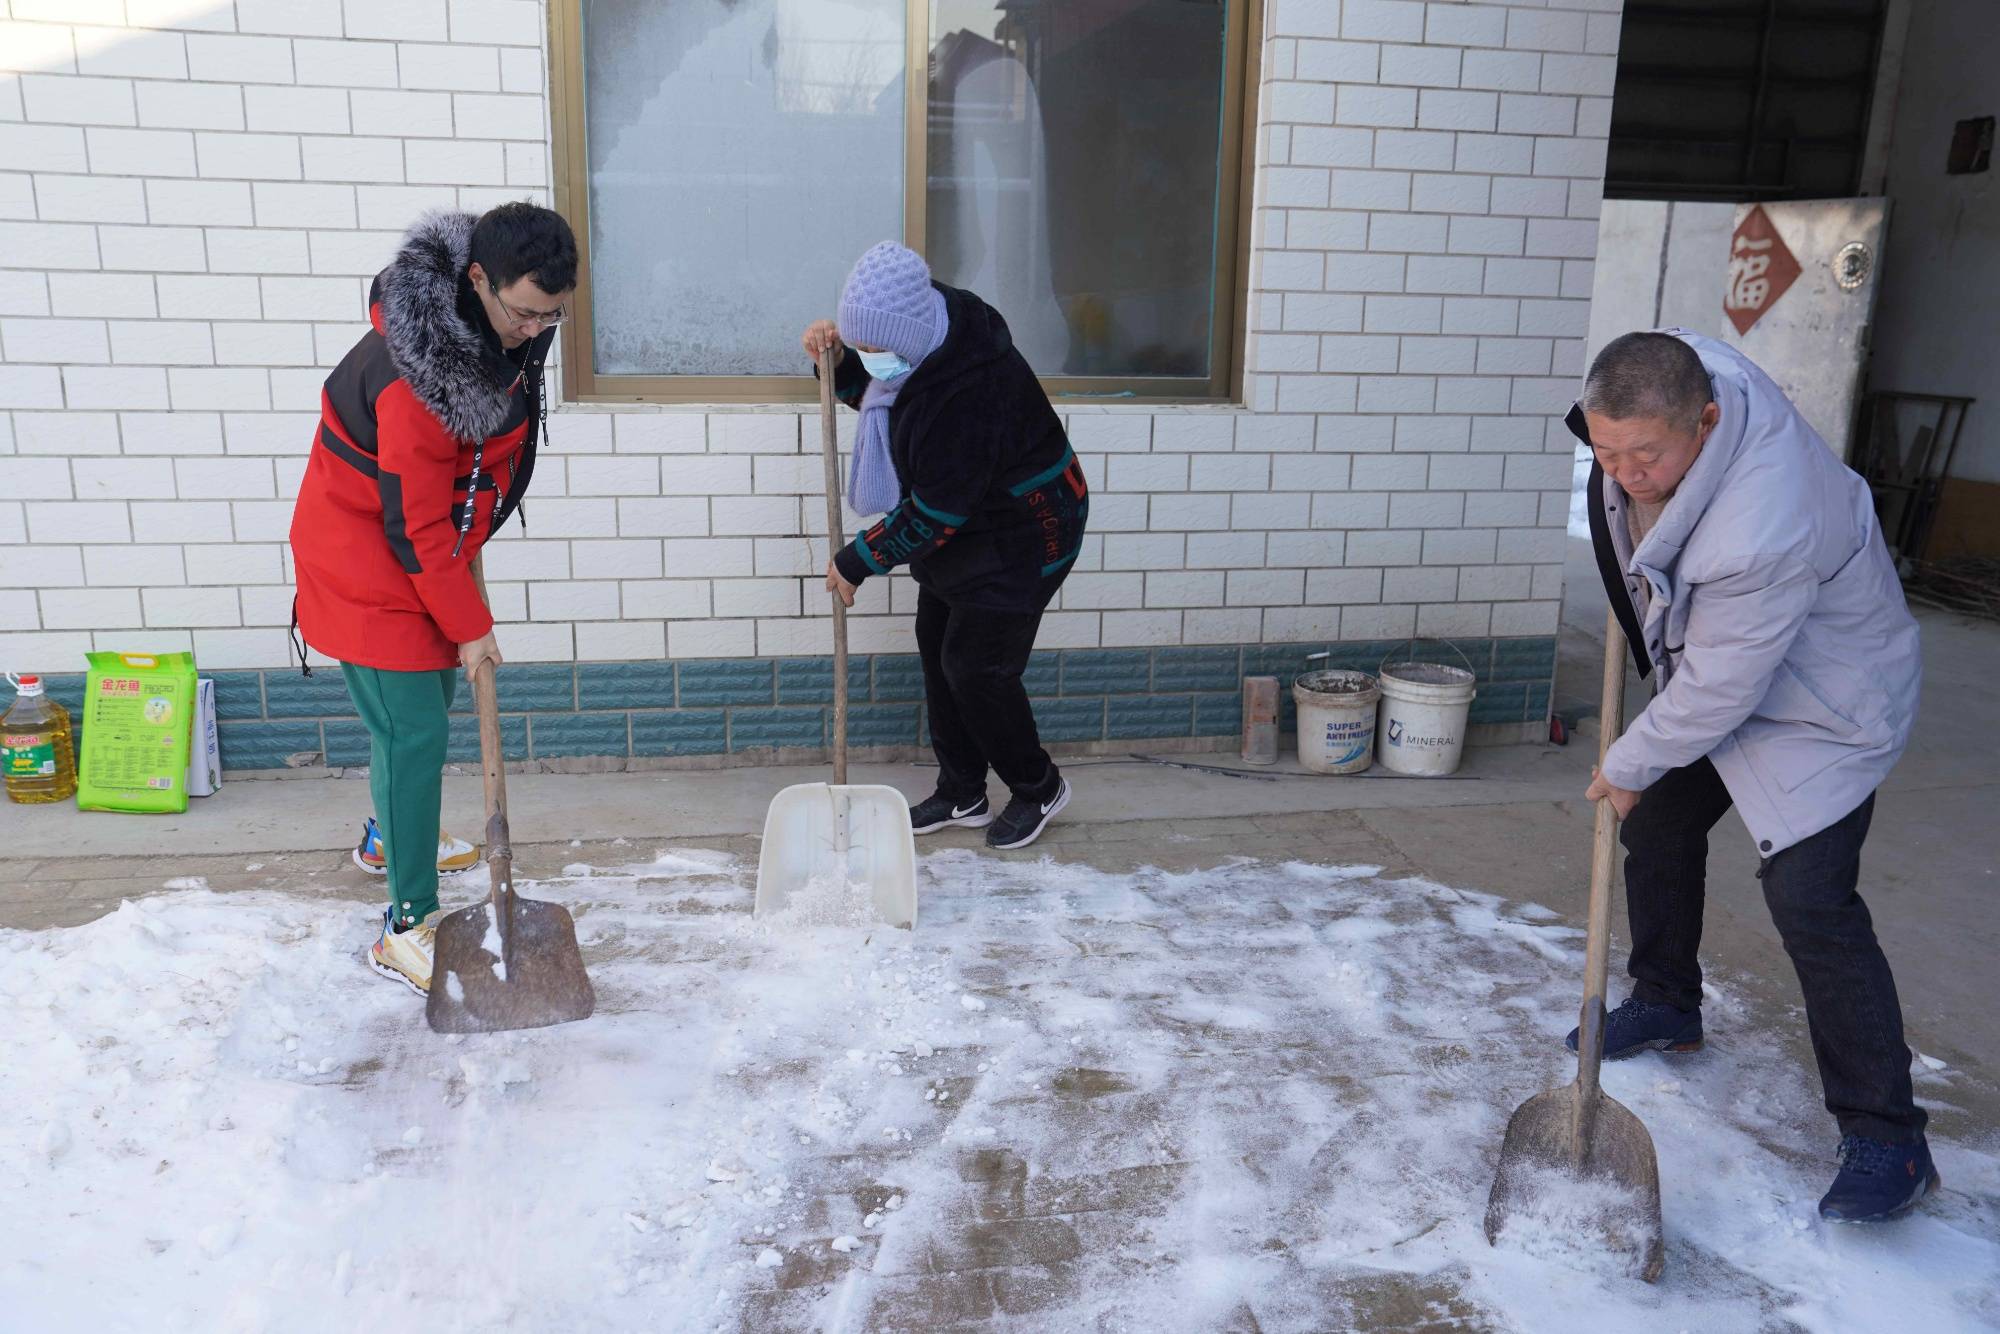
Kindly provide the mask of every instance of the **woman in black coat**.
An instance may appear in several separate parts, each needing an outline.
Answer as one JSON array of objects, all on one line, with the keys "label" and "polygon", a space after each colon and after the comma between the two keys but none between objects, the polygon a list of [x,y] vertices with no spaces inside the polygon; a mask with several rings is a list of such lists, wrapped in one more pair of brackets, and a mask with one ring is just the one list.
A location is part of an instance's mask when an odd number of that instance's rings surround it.
[{"label": "woman in black coat", "polygon": [[[1089,502],[1081,467],[1035,374],[1015,348],[1003,317],[974,294],[934,283],[921,256],[887,241],[862,256],[843,289],[837,320],[809,325],[802,340],[809,357],[830,350],[836,362],[835,395],[862,414],[848,491],[856,512],[883,515],[829,561],[826,584],[850,607],[863,580],[906,563],[920,590],[915,629],[924,672],[929,728],[941,775],[936,793],[911,809],[915,832],[927,833],[950,826],[987,827],[987,845],[1005,850],[1030,845],[1068,801],[1071,787],[1042,747],[1022,679],[1041,617],[1080,552]],[[989,767],[1008,787],[1013,797],[996,820],[986,794]]]}]

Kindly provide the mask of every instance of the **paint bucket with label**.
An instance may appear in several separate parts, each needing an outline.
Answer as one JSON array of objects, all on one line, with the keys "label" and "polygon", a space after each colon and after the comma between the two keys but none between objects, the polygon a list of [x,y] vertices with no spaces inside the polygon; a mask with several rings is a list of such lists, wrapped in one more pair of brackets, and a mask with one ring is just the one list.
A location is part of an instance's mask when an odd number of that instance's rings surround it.
[{"label": "paint bucket with label", "polygon": [[1315,773],[1348,774],[1364,771],[1372,765],[1379,693],[1376,681],[1366,673],[1346,670],[1322,670],[1302,674],[1294,681],[1293,692],[1298,714],[1298,747],[1301,766]]},{"label": "paint bucket with label", "polygon": [[1395,773],[1417,776],[1446,776],[1456,771],[1461,760],[1470,706],[1476,694],[1476,678],[1473,670],[1441,664],[1409,661],[1383,664],[1377,675],[1382,696],[1375,747],[1383,767]]}]

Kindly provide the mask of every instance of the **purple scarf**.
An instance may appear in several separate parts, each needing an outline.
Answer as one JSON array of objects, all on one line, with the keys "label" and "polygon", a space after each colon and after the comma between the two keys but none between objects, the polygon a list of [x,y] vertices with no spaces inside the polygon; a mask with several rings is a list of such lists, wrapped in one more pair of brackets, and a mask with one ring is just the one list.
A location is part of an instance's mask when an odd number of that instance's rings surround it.
[{"label": "purple scarf", "polygon": [[858,515],[882,514],[893,508],[901,498],[900,484],[895,472],[889,444],[889,414],[900,392],[917,367],[943,343],[949,328],[943,294],[932,288],[933,328],[931,344],[912,363],[911,370],[890,380],[869,380],[860,404],[860,419],[849,480],[849,504]]}]

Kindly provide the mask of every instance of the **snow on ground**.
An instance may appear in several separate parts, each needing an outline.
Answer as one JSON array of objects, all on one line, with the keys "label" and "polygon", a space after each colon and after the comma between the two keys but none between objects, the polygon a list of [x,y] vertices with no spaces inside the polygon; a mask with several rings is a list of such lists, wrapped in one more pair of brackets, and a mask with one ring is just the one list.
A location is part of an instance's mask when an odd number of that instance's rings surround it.
[{"label": "snow on ground", "polygon": [[[1173,1331],[1439,1327],[1531,1331],[2000,1329],[2000,1157],[1972,1145],[1938,1143],[1946,1194],[1892,1229],[1836,1230],[1815,1217],[1834,1137],[1810,1073],[1788,1063],[1724,990],[1711,997],[1707,1053],[1606,1066],[1605,1087],[1645,1121],[1658,1146],[1670,1252],[1657,1288],[1620,1278],[1546,1232],[1525,1248],[1489,1248],[1480,1227],[1504,1120],[1521,1100],[1572,1077],[1558,1044],[1574,1012],[1579,940],[1544,909],[1359,868],[1237,863],[1209,873],[1121,875],[954,850],[930,856],[918,930],[761,926],[748,918],[752,869],[698,851],[522,888],[573,905],[600,1002],[589,1022],[525,1034],[447,1040],[426,1030],[418,1001],[361,965],[373,911],[284,893],[168,892],[72,930],[0,932],[0,1194],[0,1326],[42,1331],[872,1329],[991,1322],[995,1328]],[[1959,1075],[1921,1064],[1919,1088],[1935,1102]]]}]

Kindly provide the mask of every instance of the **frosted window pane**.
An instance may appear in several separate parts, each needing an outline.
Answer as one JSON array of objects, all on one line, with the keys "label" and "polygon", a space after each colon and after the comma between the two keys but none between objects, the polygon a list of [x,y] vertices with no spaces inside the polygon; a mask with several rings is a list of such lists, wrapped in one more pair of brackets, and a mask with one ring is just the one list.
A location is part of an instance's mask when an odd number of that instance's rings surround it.
[{"label": "frosted window pane", "polygon": [[1004,314],[1023,354],[1039,373],[1102,376],[1209,376],[1226,14],[1220,0],[933,0],[927,199],[928,255],[940,280],[977,291]]},{"label": "frosted window pane", "polygon": [[810,374],[797,337],[810,318],[833,315],[840,282],[856,256],[878,240],[901,239],[903,210],[905,0],[585,0],[584,17],[594,366],[601,375],[725,375]]}]

